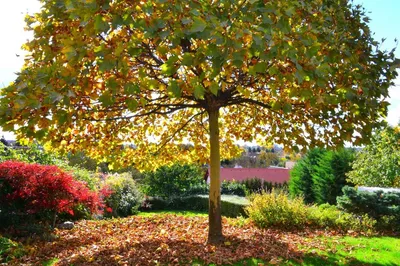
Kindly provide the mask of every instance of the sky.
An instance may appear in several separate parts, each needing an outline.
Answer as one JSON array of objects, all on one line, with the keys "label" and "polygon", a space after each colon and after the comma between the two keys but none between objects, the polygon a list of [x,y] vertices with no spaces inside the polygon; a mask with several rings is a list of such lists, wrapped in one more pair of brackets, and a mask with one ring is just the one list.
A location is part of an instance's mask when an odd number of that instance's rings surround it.
[{"label": "sky", "polygon": [[[29,33],[24,31],[24,17],[26,13],[33,13],[40,10],[40,2],[37,0],[11,0],[13,1],[2,0],[0,3],[0,35],[3,39],[0,43],[0,88],[6,86],[16,78],[15,72],[19,71],[23,64],[23,53],[20,48],[27,39],[33,36]],[[376,40],[386,39],[383,45],[383,49],[390,50],[396,46],[395,39],[400,39],[400,0],[354,0],[354,3],[363,5],[367,11],[371,20],[369,24]],[[395,82],[396,85],[390,88],[390,100],[389,112],[387,120],[390,124],[395,125],[400,121],[400,76]],[[0,131],[0,136],[4,135],[8,139],[12,139],[13,135],[7,132]],[[400,59],[400,45],[397,45],[396,57]]]}]

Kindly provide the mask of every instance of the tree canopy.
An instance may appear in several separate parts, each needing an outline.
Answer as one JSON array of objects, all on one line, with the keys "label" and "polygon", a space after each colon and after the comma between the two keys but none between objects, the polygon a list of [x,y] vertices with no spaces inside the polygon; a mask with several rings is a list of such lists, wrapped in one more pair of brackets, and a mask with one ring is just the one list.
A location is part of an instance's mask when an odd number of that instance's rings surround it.
[{"label": "tree canopy", "polygon": [[[223,157],[230,157],[235,150],[234,140],[254,140],[259,133],[266,140],[274,140],[287,146],[330,145],[342,144],[346,140],[361,140],[352,134],[358,132],[368,138],[373,127],[386,112],[388,87],[394,75],[389,69],[389,61],[394,55],[378,51],[378,43],[372,39],[364,12],[358,7],[351,7],[347,1],[218,1],[193,1],[189,3],[176,1],[70,1],[43,1],[42,12],[26,18],[27,28],[34,32],[34,39],[23,46],[29,54],[16,82],[2,91],[1,123],[5,130],[16,129],[18,135],[52,142],[53,146],[72,150],[83,147],[92,157],[126,163],[136,162],[138,166],[153,167],[156,161],[162,164],[178,159],[207,161],[208,135],[206,111],[212,108],[222,108],[220,115],[221,142]],[[175,142],[192,141],[195,147],[191,150],[180,150]],[[125,143],[134,143],[137,148],[121,150],[117,147]]]},{"label": "tree canopy", "polygon": [[[361,6],[353,6],[347,0],[281,1],[234,0],[211,1],[201,0],[189,1],[159,0],[155,1],[101,0],[42,0],[42,12],[26,18],[27,29],[33,31],[35,37],[24,45],[28,55],[16,81],[1,91],[0,125],[6,130],[15,130],[18,135],[51,143],[52,147],[72,151],[83,148],[89,156],[118,165],[134,163],[139,168],[149,168],[178,161],[211,162],[211,176],[210,203],[215,203],[211,194],[219,195],[219,157],[231,157],[237,154],[236,140],[274,142],[296,150],[313,146],[330,146],[341,145],[346,141],[362,142],[362,136],[368,139],[373,128],[379,125],[387,110],[388,88],[397,74],[390,69],[394,58],[393,52],[380,51],[378,42],[374,41],[367,24],[368,20]],[[181,142],[192,142],[193,148],[182,148]],[[120,148],[125,143],[133,143],[135,148]]]},{"label": "tree canopy", "polygon": [[348,173],[348,180],[357,185],[377,187],[400,187],[400,127],[391,128],[393,127],[387,127],[386,129],[377,132],[372,139],[371,143],[358,153],[353,164],[353,170]]}]

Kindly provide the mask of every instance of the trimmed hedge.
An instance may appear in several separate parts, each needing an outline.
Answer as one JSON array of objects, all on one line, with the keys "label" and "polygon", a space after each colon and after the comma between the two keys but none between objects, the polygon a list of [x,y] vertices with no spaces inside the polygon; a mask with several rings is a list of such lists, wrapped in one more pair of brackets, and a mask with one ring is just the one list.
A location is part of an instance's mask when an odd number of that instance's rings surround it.
[{"label": "trimmed hedge", "polygon": [[[193,195],[191,196],[174,198],[167,201],[160,198],[147,198],[141,209],[142,211],[151,210],[187,210],[203,212],[208,212],[209,200],[207,195]],[[223,216],[230,217],[247,216],[244,208],[248,205],[248,201],[244,197],[221,195],[221,212]]]}]

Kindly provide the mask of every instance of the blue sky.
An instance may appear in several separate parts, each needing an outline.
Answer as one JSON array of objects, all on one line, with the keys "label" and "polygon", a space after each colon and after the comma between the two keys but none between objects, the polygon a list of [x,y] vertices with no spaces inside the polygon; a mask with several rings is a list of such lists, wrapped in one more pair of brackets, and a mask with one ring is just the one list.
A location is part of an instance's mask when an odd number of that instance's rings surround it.
[{"label": "blue sky", "polygon": [[[38,0],[14,0],[10,1],[2,0],[0,3],[0,36],[4,37],[0,43],[0,88],[6,86],[16,78],[15,73],[21,69],[23,62],[23,54],[20,49],[21,46],[31,35],[23,30],[24,26],[24,16],[27,12],[31,13],[39,10],[40,4]],[[394,39],[400,39],[400,0],[354,0],[354,3],[363,5],[366,9],[371,20],[369,24],[376,40],[387,39],[383,44],[383,48],[389,50],[396,46]],[[394,125],[400,120],[400,78],[397,78],[396,85],[390,89],[390,98],[391,106],[389,107],[388,122]],[[7,139],[13,136],[6,132],[0,131],[0,136],[5,135]],[[400,46],[397,46],[396,57],[400,59]],[[16,54],[21,55],[17,58]]]}]

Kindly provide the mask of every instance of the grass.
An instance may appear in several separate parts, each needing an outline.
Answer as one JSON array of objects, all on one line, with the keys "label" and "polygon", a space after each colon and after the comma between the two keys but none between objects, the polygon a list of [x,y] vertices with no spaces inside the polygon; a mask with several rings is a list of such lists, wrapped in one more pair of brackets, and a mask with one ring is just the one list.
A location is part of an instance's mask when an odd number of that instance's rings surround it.
[{"label": "grass", "polygon": [[[268,262],[255,258],[253,258],[237,262],[231,265],[238,266],[243,265],[250,266],[273,265],[303,265],[307,266],[322,265],[326,266],[335,265],[351,265],[356,266],[360,265],[383,266],[395,266],[400,265],[400,238],[388,237],[353,237],[347,236],[340,238],[336,237],[320,239],[323,244],[320,249],[312,249],[306,254],[301,262],[297,261],[286,261],[279,259]],[[193,265],[205,265],[199,262],[198,262]],[[209,266],[213,266],[216,264],[209,264]]]},{"label": "grass", "polygon": [[322,246],[318,249],[307,250],[308,252],[304,258],[302,263],[292,262],[294,261],[289,262],[288,265],[378,265],[385,265],[389,266],[400,265],[400,239],[393,237],[356,237],[347,236],[340,238],[334,237],[321,239]]}]

